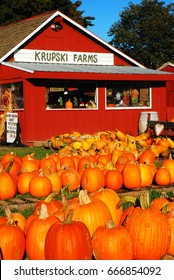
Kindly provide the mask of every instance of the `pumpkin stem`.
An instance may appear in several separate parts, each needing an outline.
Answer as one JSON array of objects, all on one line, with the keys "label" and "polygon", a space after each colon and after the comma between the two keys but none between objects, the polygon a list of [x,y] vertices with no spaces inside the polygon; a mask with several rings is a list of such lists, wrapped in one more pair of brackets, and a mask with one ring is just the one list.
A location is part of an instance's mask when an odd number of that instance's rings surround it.
[{"label": "pumpkin stem", "polygon": [[66,198],[65,194],[62,194],[62,200],[63,212],[66,210],[68,202]]},{"label": "pumpkin stem", "polygon": [[135,205],[138,199],[140,203],[141,208],[144,209],[149,208],[150,206],[150,196],[148,191],[142,191],[140,194],[140,195],[139,199],[135,196],[125,196],[122,198],[121,198],[116,207],[118,210],[124,203],[129,202],[133,203]]},{"label": "pumpkin stem", "polygon": [[168,212],[168,207],[167,203],[166,203],[161,210],[162,213],[165,214]]},{"label": "pumpkin stem", "polygon": [[142,191],[140,194],[140,204],[142,209],[146,209],[150,207],[150,196],[148,191]]},{"label": "pumpkin stem", "polygon": [[9,207],[5,207],[4,212],[5,212],[5,216],[6,216],[8,220],[7,223],[8,225],[13,226],[17,225],[17,223],[13,218],[13,216],[11,210],[10,211]]},{"label": "pumpkin stem", "polygon": [[128,202],[132,202],[134,205],[137,199],[135,196],[123,196],[125,197],[121,198],[116,207],[118,210],[124,203]]},{"label": "pumpkin stem", "polygon": [[51,193],[46,197],[45,201],[49,203],[50,202],[51,202],[54,197],[56,194],[57,193]]},{"label": "pumpkin stem", "polygon": [[74,211],[72,208],[68,213],[66,218],[64,222],[66,224],[71,224],[72,223],[72,219]]},{"label": "pumpkin stem", "polygon": [[109,229],[117,227],[116,226],[113,220],[110,220],[106,225],[106,227]]},{"label": "pumpkin stem", "polygon": [[92,201],[91,200],[88,195],[87,190],[81,190],[79,193],[79,201],[80,205],[87,204],[88,204]]},{"label": "pumpkin stem", "polygon": [[8,219],[11,218],[12,218],[12,213],[9,207],[6,206],[4,209],[5,215]]},{"label": "pumpkin stem", "polygon": [[47,208],[46,204],[43,203],[42,205],[41,203],[41,207],[40,212],[39,219],[44,219],[44,220],[48,218],[49,216],[47,209]]},{"label": "pumpkin stem", "polygon": [[5,172],[9,173],[10,170],[14,162],[14,158],[13,158],[11,159],[10,160],[10,161],[5,171]]}]

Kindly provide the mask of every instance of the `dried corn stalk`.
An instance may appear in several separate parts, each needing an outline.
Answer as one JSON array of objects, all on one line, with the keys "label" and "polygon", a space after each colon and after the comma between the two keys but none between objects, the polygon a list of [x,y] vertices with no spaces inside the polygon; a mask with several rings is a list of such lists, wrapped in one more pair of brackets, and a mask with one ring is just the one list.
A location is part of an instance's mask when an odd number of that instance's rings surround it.
[{"label": "dried corn stalk", "polygon": [[13,109],[17,108],[17,104],[16,104],[14,95],[13,94],[10,89],[6,89],[8,90],[5,90],[2,96],[2,102],[4,106],[4,113],[0,115],[0,139],[1,139],[5,131],[5,128],[6,116],[8,112],[12,112],[13,110]]}]

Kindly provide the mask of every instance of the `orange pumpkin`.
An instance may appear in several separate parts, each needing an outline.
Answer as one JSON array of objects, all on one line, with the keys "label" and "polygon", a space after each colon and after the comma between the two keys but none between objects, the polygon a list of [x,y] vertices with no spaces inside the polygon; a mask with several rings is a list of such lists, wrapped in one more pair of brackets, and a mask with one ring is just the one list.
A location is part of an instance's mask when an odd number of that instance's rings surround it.
[{"label": "orange pumpkin", "polygon": [[148,192],[142,192],[140,195],[140,206],[135,207],[131,209],[124,221],[124,226],[129,232],[132,240],[133,248],[133,259],[138,260],[160,260],[161,258],[166,252],[170,244],[170,228],[166,216],[158,210],[154,210],[148,207],[150,204]]},{"label": "orange pumpkin", "polygon": [[76,221],[80,221],[86,224],[90,232],[91,237],[98,226],[105,225],[110,219],[111,221],[112,217],[110,211],[107,206],[102,200],[94,198],[90,198],[88,195],[86,190],[81,190],[79,193],[79,197],[77,198],[72,199],[67,206],[67,207],[65,211],[65,217],[66,219],[67,215],[72,208],[73,212],[74,210],[72,220]]},{"label": "orange pumpkin", "polygon": [[12,218],[9,218],[7,222],[7,223],[0,224],[0,244],[2,259],[5,260],[22,260],[24,256],[25,250],[25,236],[23,231],[15,222]]},{"label": "orange pumpkin", "polygon": [[128,189],[137,189],[141,187],[141,173],[140,166],[138,164],[134,163],[128,163],[130,164],[126,164],[126,165],[123,169],[122,173],[123,179],[123,185]]},{"label": "orange pumpkin", "polygon": [[39,169],[43,171],[45,175],[46,174],[52,173],[56,172],[57,168],[57,165],[55,161],[52,157],[46,156],[46,157],[41,159],[40,162]]},{"label": "orange pumpkin", "polygon": [[17,186],[16,181],[13,176],[6,172],[7,171],[2,171],[0,174],[0,199],[4,200],[12,198],[16,195],[17,191]]},{"label": "orange pumpkin", "polygon": [[139,155],[138,160],[140,163],[149,163],[149,162],[153,163],[155,160],[155,154],[152,152],[154,151],[152,151],[148,149],[149,150],[145,150]]},{"label": "orange pumpkin", "polygon": [[170,245],[168,249],[167,250],[167,254],[174,256],[174,211],[166,213],[167,220],[169,224],[170,228],[171,236]]},{"label": "orange pumpkin", "polygon": [[173,184],[174,182],[174,159],[172,159],[171,155],[169,158],[164,160],[162,164],[162,166],[164,166],[169,170],[171,177],[171,184]]},{"label": "orange pumpkin", "polygon": [[52,189],[51,181],[41,172],[40,171],[39,175],[34,175],[30,181],[29,184],[29,191],[32,196],[40,198],[48,196],[51,193]]},{"label": "orange pumpkin", "polygon": [[161,211],[163,207],[169,203],[168,199],[164,197],[159,197],[155,198],[151,201],[150,206],[151,209],[155,210],[159,210]]},{"label": "orange pumpkin", "polygon": [[153,175],[150,168],[149,169],[149,165],[145,163],[144,164],[142,163],[139,164],[141,175],[141,187],[147,187],[152,185],[154,176]]},{"label": "orange pumpkin", "polygon": [[166,186],[170,184],[171,182],[171,176],[169,170],[168,171],[167,167],[163,166],[159,168],[158,167],[156,174],[155,172],[154,180],[157,185],[162,186]]},{"label": "orange pumpkin", "polygon": [[60,222],[60,221],[56,216],[52,216],[48,215],[47,208],[45,204],[42,204],[41,207],[40,215],[39,216],[35,216],[30,223],[26,233],[26,252],[29,259],[34,260],[45,260],[45,251],[44,253],[45,241],[46,235],[51,225],[55,223],[56,222]]},{"label": "orange pumpkin", "polygon": [[137,260],[160,260],[161,258],[166,252],[170,244],[170,230],[169,225],[165,216],[165,215],[156,210],[148,209],[141,209],[140,207],[136,207],[128,218],[125,227],[129,232],[132,240],[133,246],[133,258]]},{"label": "orange pumpkin", "polygon": [[18,212],[15,212],[11,214],[11,215],[13,219],[17,224],[24,232],[26,224],[26,219],[24,215]]},{"label": "orange pumpkin", "polygon": [[48,174],[46,174],[46,177],[50,180],[52,189],[53,194],[54,192],[59,193],[62,189],[62,182],[60,177],[58,173],[56,172],[50,172],[50,170]]},{"label": "orange pumpkin", "polygon": [[69,100],[65,102],[65,107],[66,109],[70,109],[73,108],[73,104],[70,99]]},{"label": "orange pumpkin", "polygon": [[35,206],[33,212],[33,214],[40,214],[41,208],[43,204],[45,204],[47,209],[48,215],[53,215],[56,211],[62,207],[62,204],[60,200],[58,200],[54,199],[55,194],[53,193],[52,193],[48,195],[45,199],[41,200],[38,201]]},{"label": "orange pumpkin", "polygon": [[21,165],[17,160],[11,159],[5,163],[3,167],[3,170],[6,171],[8,170],[8,173],[13,176],[18,176],[19,173],[21,169]]},{"label": "orange pumpkin", "polygon": [[19,174],[17,182],[17,189],[19,194],[25,194],[29,193],[29,185],[30,181],[33,177],[35,174],[32,172],[23,172]]},{"label": "orange pumpkin", "polygon": [[116,170],[112,169],[114,170],[108,170],[106,171],[104,177],[105,175],[105,186],[110,189],[114,190],[118,190],[122,188],[123,182],[123,177],[120,171]]},{"label": "orange pumpkin", "polygon": [[33,172],[31,171],[39,170],[39,166],[38,161],[34,158],[33,157],[33,156],[28,155],[27,157],[23,157],[23,160],[21,166],[21,172]]},{"label": "orange pumpkin", "polygon": [[72,221],[72,217],[73,211],[70,211],[67,217],[64,222],[60,223],[58,222],[53,224],[48,231],[45,241],[45,259],[48,260],[92,260],[92,243],[89,231],[85,224],[80,221]]},{"label": "orange pumpkin", "polygon": [[105,189],[100,189],[100,190],[95,192],[89,193],[89,197],[92,198],[96,198],[102,200],[107,206],[110,211],[112,218],[113,221],[117,226],[120,222],[120,220],[123,213],[123,209],[122,206],[119,208],[117,208],[117,204],[120,202],[120,198],[118,194],[113,190],[108,188],[103,188]]},{"label": "orange pumpkin", "polygon": [[61,178],[62,187],[65,188],[65,187],[69,187],[69,190],[72,191],[76,190],[80,188],[80,177],[76,169],[71,168],[67,170],[64,170],[61,174],[60,178]]},{"label": "orange pumpkin", "polygon": [[89,192],[97,191],[98,190],[102,188],[104,188],[105,184],[105,178],[104,174],[100,168],[98,167],[90,167],[84,170],[80,181],[82,189],[87,190]]},{"label": "orange pumpkin", "polygon": [[93,253],[96,260],[132,260],[133,258],[133,247],[131,238],[129,232],[122,226],[118,225],[116,226],[113,221],[110,221],[104,226],[97,228],[92,237],[92,241]]},{"label": "orange pumpkin", "polygon": [[63,169],[67,169],[71,168],[75,169],[75,163],[72,157],[70,156],[62,156],[60,159],[60,168]]}]

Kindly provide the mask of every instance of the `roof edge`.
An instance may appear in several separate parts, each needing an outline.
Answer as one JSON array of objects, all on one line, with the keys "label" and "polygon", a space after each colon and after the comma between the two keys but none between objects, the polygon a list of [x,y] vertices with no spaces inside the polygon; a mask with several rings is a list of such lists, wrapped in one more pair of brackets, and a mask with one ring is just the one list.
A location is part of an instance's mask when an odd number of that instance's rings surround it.
[{"label": "roof edge", "polygon": [[156,70],[160,70],[166,67],[166,66],[170,66],[174,67],[174,63],[170,62],[167,62],[165,63]]}]

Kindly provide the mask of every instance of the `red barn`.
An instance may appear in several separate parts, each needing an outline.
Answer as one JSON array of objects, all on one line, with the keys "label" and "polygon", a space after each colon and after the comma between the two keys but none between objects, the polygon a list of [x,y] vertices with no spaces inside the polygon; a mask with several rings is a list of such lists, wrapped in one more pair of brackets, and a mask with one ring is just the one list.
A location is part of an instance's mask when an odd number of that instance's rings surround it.
[{"label": "red barn", "polygon": [[148,69],[130,57],[121,52],[59,11],[55,11],[0,27],[0,36],[1,40],[0,49],[0,110],[3,115],[3,94],[9,91],[13,94],[15,106],[12,111],[17,113],[20,122],[22,139],[25,144],[31,144],[36,141],[44,141],[55,135],[75,131],[82,133],[92,133],[100,131],[119,129],[126,133],[137,134],[139,117],[141,112],[152,111],[158,113],[159,119],[165,121],[167,117],[168,98],[165,84],[174,80],[174,74],[157,70]]},{"label": "red barn", "polygon": [[[172,119],[174,119],[174,78],[173,81],[167,81],[166,83],[167,91],[166,89],[167,98],[166,109],[168,122],[169,121]],[[174,62],[168,62],[164,64],[157,70],[174,73]]]}]

